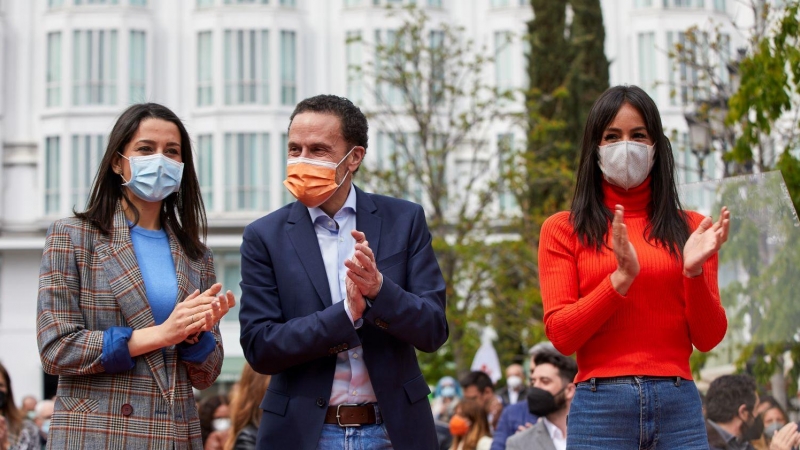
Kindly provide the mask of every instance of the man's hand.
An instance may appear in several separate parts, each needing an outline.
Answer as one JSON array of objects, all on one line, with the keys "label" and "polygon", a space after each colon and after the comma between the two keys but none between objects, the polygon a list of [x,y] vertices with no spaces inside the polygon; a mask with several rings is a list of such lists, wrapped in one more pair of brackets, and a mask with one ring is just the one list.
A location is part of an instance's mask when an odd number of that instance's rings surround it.
[{"label": "man's hand", "polygon": [[353,230],[351,233],[356,241],[355,250],[353,258],[345,261],[345,265],[348,269],[347,274],[348,279],[352,281],[358,289],[363,297],[374,299],[378,294],[382,285],[383,280],[383,276],[377,269],[374,255],[363,232]]},{"label": "man's hand", "polygon": [[354,322],[361,318],[366,308],[366,300],[354,282],[349,278],[345,279],[347,296],[345,300]]}]

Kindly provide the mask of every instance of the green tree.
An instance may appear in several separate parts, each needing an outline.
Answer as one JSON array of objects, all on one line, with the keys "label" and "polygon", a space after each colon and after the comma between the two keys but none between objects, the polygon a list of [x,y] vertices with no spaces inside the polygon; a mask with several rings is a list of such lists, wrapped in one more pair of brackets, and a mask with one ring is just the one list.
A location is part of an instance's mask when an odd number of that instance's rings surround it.
[{"label": "green tree", "polygon": [[[388,151],[363,168],[367,182],[378,192],[410,199],[424,205],[435,251],[446,282],[448,323],[451,337],[442,349],[432,354],[418,354],[426,377],[431,382],[444,374],[465,373],[480,342],[480,332],[493,316],[516,313],[512,310],[496,307],[490,294],[495,289],[492,282],[496,268],[495,255],[486,249],[498,225],[494,214],[501,183],[496,175],[499,158],[490,140],[491,127],[506,116],[506,106],[515,98],[511,91],[500,91],[485,80],[494,60],[465,36],[463,28],[443,22],[435,22],[422,10],[412,6],[389,10],[390,19],[399,21],[397,27],[384,33],[377,42],[360,41],[374,59],[363,66],[350,68],[353,79],[363,83],[374,102],[364,108],[373,127],[378,129],[378,143],[372,145]],[[518,327],[514,331],[518,336],[522,330]]]}]

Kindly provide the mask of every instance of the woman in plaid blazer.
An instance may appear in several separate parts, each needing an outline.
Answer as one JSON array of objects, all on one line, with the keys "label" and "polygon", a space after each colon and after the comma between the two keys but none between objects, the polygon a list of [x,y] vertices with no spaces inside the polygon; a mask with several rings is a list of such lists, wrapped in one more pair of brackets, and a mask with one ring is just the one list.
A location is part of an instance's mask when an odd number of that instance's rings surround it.
[{"label": "woman in plaid blazer", "polygon": [[45,371],[59,376],[56,405],[49,432],[48,449],[169,449],[202,448],[200,428],[192,387],[203,389],[211,385],[219,374],[224,354],[217,321],[236,303],[230,291],[221,295],[215,276],[211,251],[202,244],[199,233],[205,234],[206,222],[188,134],[179,119],[168,109],[158,104],[139,104],[126,109],[115,124],[85,212],[55,222],[48,231],[40,272],[38,303],[37,336],[41,360]]}]

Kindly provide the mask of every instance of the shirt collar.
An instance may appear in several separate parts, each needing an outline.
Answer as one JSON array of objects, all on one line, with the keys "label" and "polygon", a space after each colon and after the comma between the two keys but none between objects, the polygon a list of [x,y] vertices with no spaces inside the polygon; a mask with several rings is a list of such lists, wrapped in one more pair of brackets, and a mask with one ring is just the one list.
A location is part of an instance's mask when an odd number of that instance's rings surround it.
[{"label": "shirt collar", "polygon": [[738,438],[727,431],[713,421],[709,420],[708,421],[712,426],[720,435],[720,436],[727,444],[736,448],[747,448],[746,442],[740,442]]},{"label": "shirt collar", "polygon": [[555,425],[546,419],[546,417],[541,417],[541,421],[542,420],[552,440],[565,439],[560,429]]},{"label": "shirt collar", "polygon": [[[347,199],[342,207],[335,215],[339,215],[339,212],[352,211],[352,213],[356,213],[356,191],[354,187],[351,182],[350,189]],[[315,223],[319,217],[323,217],[328,218],[327,214],[319,207],[315,207],[313,208],[307,207],[308,211],[309,211],[312,223]]]}]

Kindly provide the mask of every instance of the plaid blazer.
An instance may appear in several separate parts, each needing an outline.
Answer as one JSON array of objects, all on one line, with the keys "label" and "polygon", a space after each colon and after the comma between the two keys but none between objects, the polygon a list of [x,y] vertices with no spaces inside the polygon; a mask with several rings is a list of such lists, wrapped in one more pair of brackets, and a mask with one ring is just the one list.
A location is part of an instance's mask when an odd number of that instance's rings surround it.
[{"label": "plaid blazer", "polygon": [[[119,326],[139,329],[154,326],[154,319],[146,298],[144,282],[139,269],[125,216],[119,205],[114,216],[113,230],[107,235],[85,220],[71,218],[55,221],[48,230],[40,271],[37,313],[37,341],[43,368],[47,373],[59,375],[56,404],[49,433],[48,449],[202,449],[201,432],[192,387],[203,389],[211,385],[219,374],[223,358],[222,343],[217,325],[213,331],[217,344],[215,349],[201,365],[179,360],[175,345],[134,357],[135,367],[123,373],[107,374],[101,364],[104,330]],[[200,260],[189,259],[172,233],[167,229],[178,281],[178,303],[196,289],[205,290],[216,281],[211,250]]]}]

